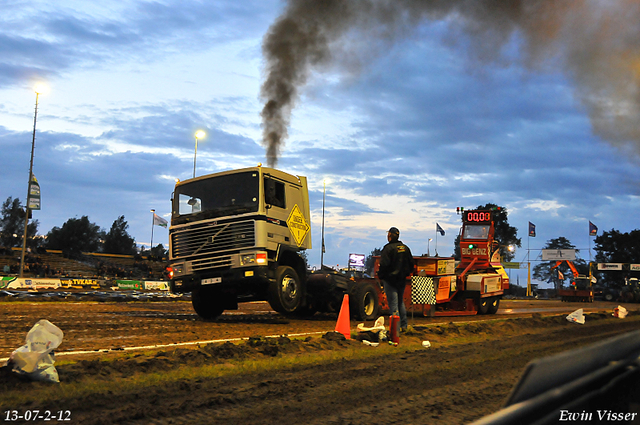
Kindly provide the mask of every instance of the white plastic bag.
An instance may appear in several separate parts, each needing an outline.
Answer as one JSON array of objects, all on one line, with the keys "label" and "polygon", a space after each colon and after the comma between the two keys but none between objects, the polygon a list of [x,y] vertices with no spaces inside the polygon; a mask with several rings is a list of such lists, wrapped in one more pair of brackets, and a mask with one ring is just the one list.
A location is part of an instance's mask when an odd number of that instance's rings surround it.
[{"label": "white plastic bag", "polygon": [[59,382],[58,374],[53,364],[55,360],[52,351],[58,347],[61,343],[63,338],[63,332],[56,326],[47,320],[43,319],[36,323],[28,333],[26,337],[26,344],[13,352],[10,357],[9,361],[14,371],[24,374],[35,380],[53,382]]},{"label": "white plastic bag", "polygon": [[578,323],[580,324],[584,324],[585,322],[585,318],[583,313],[583,309],[578,309],[567,316],[566,319],[570,322]]},{"label": "white plastic bag", "polygon": [[384,323],[384,317],[380,316],[375,322],[373,327],[365,327],[363,322],[357,325],[358,334],[357,338],[367,345],[373,346],[377,346],[379,341],[384,341],[386,337],[386,333]]},{"label": "white plastic bag", "polygon": [[363,322],[357,325],[357,330],[360,332],[377,332],[385,330],[384,323],[384,317],[380,316],[375,322],[373,327],[365,327]]}]

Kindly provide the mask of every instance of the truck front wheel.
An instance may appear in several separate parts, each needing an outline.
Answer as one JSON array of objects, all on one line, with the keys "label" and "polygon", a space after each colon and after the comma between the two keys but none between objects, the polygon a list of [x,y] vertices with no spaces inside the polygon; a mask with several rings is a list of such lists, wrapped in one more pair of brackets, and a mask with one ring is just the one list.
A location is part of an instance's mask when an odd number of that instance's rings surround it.
[{"label": "truck front wheel", "polygon": [[224,306],[222,297],[209,287],[200,287],[192,290],[192,305],[197,314],[202,318],[206,320],[213,320],[220,316],[224,311]]},{"label": "truck front wheel", "polygon": [[378,318],[380,314],[380,305],[378,295],[373,285],[369,283],[363,283],[355,286],[351,292],[350,296],[351,312],[352,316],[357,320],[365,321],[370,320],[374,320]]},{"label": "truck front wheel", "polygon": [[288,266],[279,266],[276,271],[276,280],[270,283],[269,288],[269,305],[276,311],[283,314],[287,314],[295,312],[301,304],[303,297],[303,288],[299,276],[293,268]]}]

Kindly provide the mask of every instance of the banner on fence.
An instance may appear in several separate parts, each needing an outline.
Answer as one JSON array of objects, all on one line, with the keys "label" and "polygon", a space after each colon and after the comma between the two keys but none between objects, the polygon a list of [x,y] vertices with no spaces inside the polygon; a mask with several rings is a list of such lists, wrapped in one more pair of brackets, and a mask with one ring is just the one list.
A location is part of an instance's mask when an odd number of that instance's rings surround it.
[{"label": "banner on fence", "polygon": [[146,290],[154,290],[167,291],[170,289],[169,286],[169,282],[165,281],[144,281],[144,286]]},{"label": "banner on fence", "polygon": [[141,281],[133,280],[115,280],[118,289],[138,290],[142,290],[145,289],[144,285]]},{"label": "banner on fence", "polygon": [[61,287],[65,288],[84,289],[99,289],[101,286],[99,281],[95,279],[85,279],[81,278],[77,279],[72,279],[64,278],[60,279]]}]

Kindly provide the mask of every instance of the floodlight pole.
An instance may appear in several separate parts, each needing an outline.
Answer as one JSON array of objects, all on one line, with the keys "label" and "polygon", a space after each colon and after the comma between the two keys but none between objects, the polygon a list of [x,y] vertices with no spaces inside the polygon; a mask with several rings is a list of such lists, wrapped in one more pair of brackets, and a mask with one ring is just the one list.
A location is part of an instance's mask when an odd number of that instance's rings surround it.
[{"label": "floodlight pole", "polygon": [[322,271],[323,263],[323,257],[325,250],[324,228],[325,226],[325,209],[326,187],[326,180],[323,180],[323,198],[322,219],[322,238],[321,259],[321,269]]},{"label": "floodlight pole", "polygon": [[34,121],[31,152],[28,185],[27,195],[25,209],[25,223],[23,237],[23,243],[22,247],[20,268],[19,277],[22,278],[23,274],[25,259],[27,236],[28,225],[29,215],[30,210],[29,207],[29,197],[31,188],[31,184],[33,172],[33,164],[35,144],[36,125],[37,117],[38,105],[39,93],[40,92],[36,91],[36,101],[35,106]]},{"label": "floodlight pole", "polygon": [[196,160],[197,152],[198,138],[196,135],[195,139],[195,143],[194,160],[193,177],[194,178],[195,178],[196,170]]},{"label": "floodlight pole", "polygon": [[530,252],[530,247],[529,243],[530,241],[530,237],[528,237],[527,244],[527,259],[528,273],[527,284],[526,295],[527,297],[532,296],[531,283],[531,273]]},{"label": "floodlight pole", "polygon": [[198,139],[201,138],[205,137],[205,132],[201,130],[198,130],[195,134],[195,144],[194,159],[193,178],[195,178],[196,174],[196,159],[197,155]]}]

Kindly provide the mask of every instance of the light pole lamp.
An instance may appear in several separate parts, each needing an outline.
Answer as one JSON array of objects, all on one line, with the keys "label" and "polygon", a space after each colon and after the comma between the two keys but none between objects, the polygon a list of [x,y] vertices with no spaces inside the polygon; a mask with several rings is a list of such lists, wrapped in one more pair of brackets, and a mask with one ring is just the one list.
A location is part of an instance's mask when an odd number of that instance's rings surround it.
[{"label": "light pole lamp", "polygon": [[206,135],[205,131],[199,130],[195,133],[195,144],[194,161],[193,178],[195,178],[196,170],[196,159],[197,153],[198,139],[204,138]]},{"label": "light pole lamp", "polygon": [[29,206],[29,202],[33,172],[33,164],[35,144],[36,127],[38,106],[39,95],[44,90],[44,86],[40,85],[37,85],[34,90],[36,94],[34,121],[32,139],[28,185],[27,195],[25,207],[25,223],[23,237],[23,241],[19,277],[22,278],[23,276],[26,249],[29,213],[30,211]]}]

